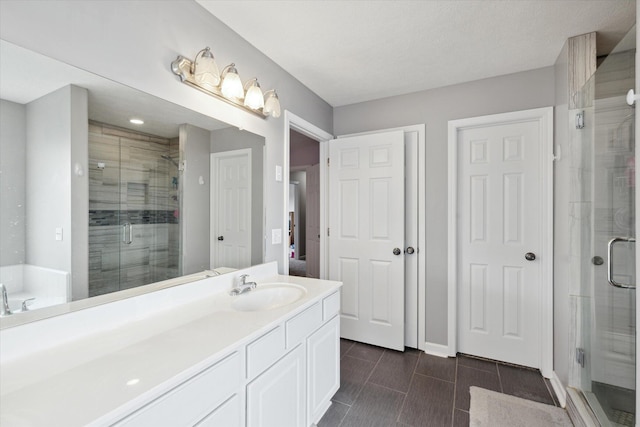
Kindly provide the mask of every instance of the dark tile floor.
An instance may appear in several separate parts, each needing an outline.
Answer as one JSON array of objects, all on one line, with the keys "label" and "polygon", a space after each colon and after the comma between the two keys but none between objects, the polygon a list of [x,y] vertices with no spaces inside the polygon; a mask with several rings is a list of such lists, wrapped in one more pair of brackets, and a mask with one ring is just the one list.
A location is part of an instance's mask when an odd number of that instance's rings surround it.
[{"label": "dark tile floor", "polygon": [[342,339],[341,344],[341,387],[333,398],[333,403],[317,427],[368,427],[377,426],[456,427],[469,425],[470,386],[476,386],[548,404],[557,405],[551,386],[537,371],[469,357],[460,354],[457,358],[440,358],[409,348],[403,353]]}]

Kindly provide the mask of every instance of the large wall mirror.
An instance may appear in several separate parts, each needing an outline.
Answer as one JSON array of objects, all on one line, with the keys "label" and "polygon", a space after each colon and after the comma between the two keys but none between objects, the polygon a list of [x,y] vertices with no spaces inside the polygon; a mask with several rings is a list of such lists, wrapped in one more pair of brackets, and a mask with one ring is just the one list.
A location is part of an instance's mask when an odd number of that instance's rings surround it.
[{"label": "large wall mirror", "polygon": [[89,298],[102,301],[133,294],[125,291],[201,272],[212,276],[263,262],[264,247],[264,138],[179,106],[0,40],[0,245],[0,277],[12,314],[3,318],[3,328],[16,323],[20,316],[31,320],[56,314],[55,306]]}]

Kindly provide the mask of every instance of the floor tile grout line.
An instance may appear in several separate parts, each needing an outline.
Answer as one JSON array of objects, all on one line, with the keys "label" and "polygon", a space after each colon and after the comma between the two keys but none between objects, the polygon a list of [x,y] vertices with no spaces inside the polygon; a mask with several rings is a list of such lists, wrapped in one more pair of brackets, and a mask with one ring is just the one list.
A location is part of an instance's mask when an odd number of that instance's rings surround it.
[{"label": "floor tile grout line", "polygon": [[376,362],[373,368],[367,377],[363,384],[363,385],[368,383],[371,377],[378,366],[384,355],[384,353],[388,350],[383,350],[382,354],[380,356]]},{"label": "floor tile grout line", "polygon": [[[378,360],[375,364],[368,376],[367,378],[362,384],[357,394],[354,398],[352,403],[348,410],[343,419],[340,423],[338,427],[340,427],[344,421],[347,417],[348,414],[356,403],[361,394],[364,387],[368,382],[379,363],[382,358],[382,356],[386,350],[383,350],[383,351]],[[364,360],[362,359],[357,359],[360,360]]]},{"label": "floor tile grout line", "polygon": [[[444,382],[449,383],[454,383],[456,382],[454,378],[454,381],[450,381],[440,378],[429,375],[424,374],[416,372],[415,375],[418,375],[427,378],[429,378]],[[457,371],[457,368],[456,369]]]},{"label": "floor tile grout line", "polygon": [[455,369],[454,376],[454,386],[452,408],[452,413],[451,426],[453,427],[454,425],[455,418],[456,402],[455,404],[456,400],[458,374],[458,363],[459,359],[456,357]]},{"label": "floor tile grout line", "polygon": [[366,384],[367,384],[378,387],[383,388],[386,390],[398,393],[405,395],[407,394],[407,392],[403,392],[389,387],[371,382],[367,382]]},{"label": "floor tile grout line", "polygon": [[[459,366],[461,366],[465,368],[472,369],[478,371],[489,373],[493,373],[491,371],[484,369],[477,368],[463,364]],[[497,369],[496,370],[497,372]]]},{"label": "floor tile grout line", "polygon": [[378,363],[371,360],[366,359],[354,356],[346,354],[345,355],[341,357],[348,357],[359,360],[359,361],[363,361],[372,363],[376,363],[376,364]]},{"label": "floor tile grout line", "polygon": [[[396,423],[400,423],[400,418],[403,412],[406,402],[407,399],[415,378],[417,367],[419,363],[421,356],[421,354],[419,354],[415,365],[414,368],[411,378],[407,392],[400,407],[400,409],[398,415],[396,419]],[[405,425],[407,424],[403,423],[401,423]]]},{"label": "floor tile grout line", "polygon": [[[396,419],[396,423],[400,423],[400,421],[399,421],[403,411],[406,404],[407,399],[416,374],[417,368],[420,362],[420,358],[422,357],[422,352],[418,352],[418,353],[411,376],[411,378],[408,386],[407,391],[400,407],[397,418]],[[401,423],[401,424],[406,425],[405,423]]]},{"label": "floor tile grout line", "polygon": [[348,409],[343,417],[340,421],[340,422],[337,427],[341,427],[344,421],[347,417],[349,413],[351,410],[352,406],[350,405],[349,404]]}]

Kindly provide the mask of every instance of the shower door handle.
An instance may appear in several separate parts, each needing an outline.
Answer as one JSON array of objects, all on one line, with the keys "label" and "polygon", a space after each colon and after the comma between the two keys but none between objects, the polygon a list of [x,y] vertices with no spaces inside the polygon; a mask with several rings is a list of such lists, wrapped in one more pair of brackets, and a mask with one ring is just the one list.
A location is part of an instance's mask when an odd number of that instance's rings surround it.
[{"label": "shower door handle", "polygon": [[618,288],[629,289],[634,289],[637,287],[632,284],[626,284],[617,282],[614,278],[613,267],[613,248],[616,243],[620,242],[624,242],[635,243],[636,239],[632,237],[616,237],[611,239],[608,243],[607,270],[607,279],[610,285]]},{"label": "shower door handle", "polygon": [[123,224],[123,233],[122,242],[125,244],[131,244],[132,242],[132,224],[127,222],[128,223]]}]

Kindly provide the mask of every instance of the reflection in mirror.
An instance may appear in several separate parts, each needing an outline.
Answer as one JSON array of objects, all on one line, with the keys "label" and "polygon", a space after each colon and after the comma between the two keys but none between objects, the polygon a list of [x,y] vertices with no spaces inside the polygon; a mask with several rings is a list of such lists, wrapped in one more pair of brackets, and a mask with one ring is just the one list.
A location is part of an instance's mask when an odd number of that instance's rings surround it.
[{"label": "reflection in mirror", "polygon": [[263,262],[263,172],[264,138],[235,128],[214,119],[0,40],[0,199],[0,281],[5,287],[12,321],[20,315],[31,320],[38,317],[21,313],[38,309],[43,317],[59,312],[46,307],[133,288],[145,291],[141,286],[207,270],[219,274]]}]

